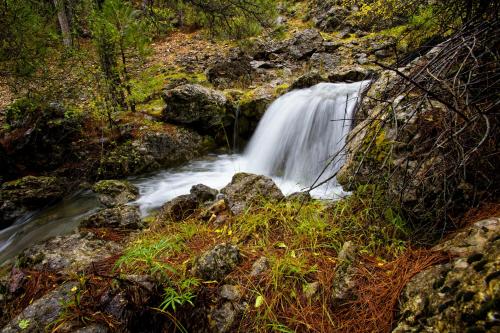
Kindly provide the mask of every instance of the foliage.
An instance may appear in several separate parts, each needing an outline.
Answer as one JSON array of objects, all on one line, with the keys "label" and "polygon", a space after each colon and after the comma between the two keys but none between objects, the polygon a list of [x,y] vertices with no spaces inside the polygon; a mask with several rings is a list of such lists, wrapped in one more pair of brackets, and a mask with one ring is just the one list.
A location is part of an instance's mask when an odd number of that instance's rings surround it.
[{"label": "foliage", "polygon": [[160,309],[163,311],[170,310],[176,311],[177,307],[187,304],[194,306],[192,301],[197,295],[193,293],[193,289],[199,286],[200,283],[198,279],[194,278],[189,278],[182,280],[176,288],[170,286],[165,288],[163,297],[165,297],[160,305]]},{"label": "foliage", "polygon": [[143,56],[147,54],[149,42],[148,27],[146,21],[142,19],[139,12],[135,10],[131,5],[123,1],[115,0],[108,0],[103,3],[95,6],[90,19],[91,23],[91,29],[93,38],[99,58],[105,84],[107,88],[107,99],[111,104],[110,106],[115,109],[128,107],[130,110],[135,111],[135,103],[132,96],[132,91],[130,83],[130,61],[132,57]]}]

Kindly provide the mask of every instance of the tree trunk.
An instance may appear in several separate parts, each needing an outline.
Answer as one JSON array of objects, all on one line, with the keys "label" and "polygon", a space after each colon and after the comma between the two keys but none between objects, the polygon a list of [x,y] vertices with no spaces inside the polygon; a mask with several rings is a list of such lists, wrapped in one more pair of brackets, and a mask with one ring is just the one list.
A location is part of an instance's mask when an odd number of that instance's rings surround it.
[{"label": "tree trunk", "polygon": [[65,5],[64,4],[64,0],[53,0],[55,6],[57,11],[58,20],[60,25],[61,31],[63,38],[63,44],[67,47],[71,47],[72,45],[72,41],[70,28],[68,19],[66,13]]}]

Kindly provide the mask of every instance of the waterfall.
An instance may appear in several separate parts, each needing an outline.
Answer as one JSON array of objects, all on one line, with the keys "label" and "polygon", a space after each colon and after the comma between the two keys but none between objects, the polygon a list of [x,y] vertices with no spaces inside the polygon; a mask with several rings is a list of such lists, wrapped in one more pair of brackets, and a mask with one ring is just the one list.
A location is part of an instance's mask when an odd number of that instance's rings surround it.
[{"label": "waterfall", "polygon": [[[302,185],[304,187],[311,186],[320,175],[323,170],[328,166],[319,181],[323,180],[332,175],[340,168],[344,160],[342,150],[345,144],[346,137],[351,127],[353,115],[360,93],[367,87],[369,80],[355,83],[321,83],[308,89],[296,90],[288,93],[278,99],[270,106],[261,120],[245,152],[245,157],[250,171],[255,173],[278,177],[284,181]],[[325,188],[337,185],[334,179]]]}]

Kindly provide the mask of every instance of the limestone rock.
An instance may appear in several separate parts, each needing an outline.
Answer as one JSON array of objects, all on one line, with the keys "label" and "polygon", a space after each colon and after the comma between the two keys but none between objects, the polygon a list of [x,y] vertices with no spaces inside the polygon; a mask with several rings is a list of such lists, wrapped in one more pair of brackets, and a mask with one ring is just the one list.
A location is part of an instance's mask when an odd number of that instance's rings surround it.
[{"label": "limestone rock", "polygon": [[66,191],[63,180],[59,178],[42,176],[38,177],[32,176],[27,176],[20,179],[4,183],[0,188],[0,229],[9,225],[22,216],[30,211],[36,210],[61,199]]},{"label": "limestone rock", "polygon": [[130,229],[142,229],[144,225],[141,219],[138,207],[132,206],[119,206],[117,207],[103,209],[92,215],[84,219],[80,224],[80,228],[107,228]]},{"label": "limestone rock", "polygon": [[332,284],[332,300],[334,305],[341,305],[348,301],[353,299],[355,285],[354,276],[356,271],[353,265],[357,257],[356,248],[352,242],[348,240],[343,246],[338,255],[338,262]]},{"label": "limestone rock", "polygon": [[459,233],[449,240],[442,243],[433,249],[447,251],[456,256],[451,262],[432,267],[416,275],[407,285],[401,296],[398,323],[393,331],[398,333],[407,332],[495,332],[499,325],[500,307],[500,218],[496,217],[479,222]]},{"label": "limestone rock", "polygon": [[223,94],[217,91],[206,88],[200,85],[188,84],[164,92],[163,97],[167,105],[163,112],[164,121],[190,126],[196,129],[207,130],[216,126],[220,126],[226,111],[226,104],[227,100]]},{"label": "limestone rock", "polygon": [[322,49],[323,38],[317,30],[313,29],[307,29],[299,32],[295,34],[288,48],[290,54],[293,58],[297,60],[301,60],[309,57],[316,52]]},{"label": "limestone rock", "polygon": [[194,275],[206,280],[214,280],[221,281],[228,274],[239,264],[241,259],[238,247],[235,245],[223,243],[216,246],[212,249],[206,252],[196,259],[195,263],[192,270]]},{"label": "limestone rock", "polygon": [[32,303],[27,307],[17,316],[8,323],[0,332],[5,333],[30,332],[44,332],[49,324],[53,324],[59,317],[65,309],[64,304],[74,298],[74,291],[71,290],[78,285],[76,282],[67,282]]},{"label": "limestone rock", "polygon": [[277,202],[285,198],[280,190],[276,185],[271,178],[264,176],[245,173],[238,173],[233,176],[231,183],[222,189],[221,193],[225,194],[229,203],[229,207],[234,214],[240,214],[252,204],[264,201]]},{"label": "limestone rock", "polygon": [[230,301],[236,301],[240,300],[243,296],[243,290],[240,286],[227,284],[222,286],[219,292],[219,295],[223,298]]},{"label": "limestone rock", "polygon": [[199,207],[199,201],[196,195],[192,194],[182,195],[175,198],[163,205],[162,210],[162,215],[174,221],[180,221],[184,219],[193,214],[195,210]]},{"label": "limestone rock", "polygon": [[320,75],[319,72],[315,71],[311,71],[303,75],[298,78],[290,85],[289,90],[308,88],[322,82],[328,81]]},{"label": "limestone rock", "polygon": [[296,192],[287,196],[286,199],[288,201],[303,203],[311,202],[312,198],[309,192]]},{"label": "limestone rock", "polygon": [[261,257],[255,261],[252,266],[250,274],[251,277],[255,277],[260,275],[268,269],[269,269],[269,260],[265,257]]},{"label": "limestone rock", "polygon": [[90,233],[84,234],[75,233],[70,235],[54,237],[42,243],[33,246],[25,250],[19,255],[17,260],[20,266],[38,270],[47,270],[54,272],[65,274],[73,274],[82,270],[89,266],[92,262],[101,260],[117,253],[122,249],[122,246],[112,241],[107,241],[96,238]]},{"label": "limestone rock", "polygon": [[218,190],[214,189],[202,184],[197,184],[199,185],[195,185],[190,189],[190,193],[195,196],[198,200],[200,202],[206,202],[215,200],[216,197],[218,193]]},{"label": "limestone rock", "polygon": [[137,188],[127,181],[113,180],[103,180],[96,183],[93,187],[93,191],[98,194],[98,198],[101,203],[102,204],[107,207],[113,207],[125,204],[133,200],[137,199],[139,192]]}]

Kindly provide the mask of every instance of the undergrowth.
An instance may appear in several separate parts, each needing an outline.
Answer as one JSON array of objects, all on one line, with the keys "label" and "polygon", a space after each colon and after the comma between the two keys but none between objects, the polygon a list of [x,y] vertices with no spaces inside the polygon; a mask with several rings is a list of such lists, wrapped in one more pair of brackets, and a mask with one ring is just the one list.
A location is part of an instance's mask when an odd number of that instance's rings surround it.
[{"label": "undergrowth", "polygon": [[[222,225],[203,221],[203,208],[181,223],[175,223],[160,217],[150,231],[140,235],[129,246],[115,264],[115,271],[124,274],[146,274],[156,277],[164,286],[163,300],[157,308],[169,318],[175,327],[190,327],[185,322],[191,308],[213,303],[214,291],[223,281],[202,281],[192,276],[190,269],[195,258],[215,245],[223,242],[237,244],[244,259],[243,263],[225,279],[242,287],[250,303],[239,326],[240,331],[266,332],[270,330],[282,332],[308,330],[326,332],[337,326],[330,306],[331,300],[330,289],[334,277],[338,253],[345,242],[352,241],[359,249],[360,258],[369,258],[384,265],[406,251],[408,242],[405,223],[395,208],[390,206],[376,187],[365,186],[360,188],[352,195],[340,201],[328,203],[314,200],[309,202],[289,201],[278,203],[263,202],[255,204],[240,215],[228,217]],[[249,277],[250,266],[260,257],[266,257],[270,268],[260,277]],[[313,297],[305,297],[306,292],[315,281],[320,285]]]}]

